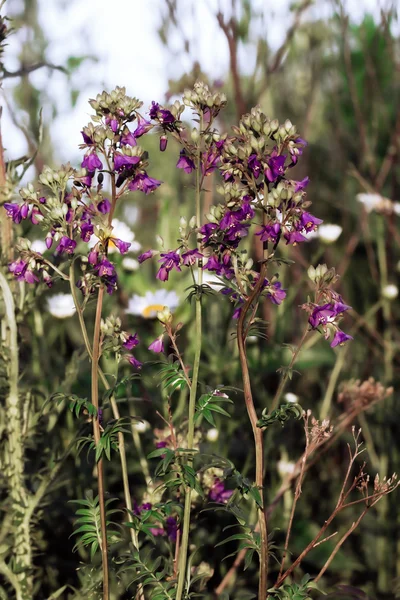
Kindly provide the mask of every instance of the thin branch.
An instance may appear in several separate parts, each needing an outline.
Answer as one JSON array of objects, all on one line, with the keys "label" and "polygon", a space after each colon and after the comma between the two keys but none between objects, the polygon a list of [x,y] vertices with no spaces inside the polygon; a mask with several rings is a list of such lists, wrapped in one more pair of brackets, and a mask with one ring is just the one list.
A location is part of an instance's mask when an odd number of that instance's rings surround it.
[{"label": "thin branch", "polygon": [[52,70],[57,70],[63,72],[64,74],[68,74],[68,70],[64,67],[60,65],[56,65],[45,61],[42,61],[32,65],[24,65],[16,71],[9,71],[3,67],[2,72],[0,75],[0,79],[5,79],[9,78],[22,77],[26,76],[35,71],[42,68],[48,68]]}]

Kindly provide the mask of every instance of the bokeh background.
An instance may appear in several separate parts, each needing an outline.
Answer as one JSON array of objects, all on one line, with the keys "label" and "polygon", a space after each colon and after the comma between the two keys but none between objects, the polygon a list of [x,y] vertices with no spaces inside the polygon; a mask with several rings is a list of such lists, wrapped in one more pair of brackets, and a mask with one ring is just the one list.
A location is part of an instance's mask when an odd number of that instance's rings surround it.
[{"label": "bokeh background", "polygon": [[[80,163],[81,130],[91,112],[87,99],[121,84],[148,106],[154,100],[168,104],[199,78],[227,94],[228,105],[219,122],[225,132],[257,103],[270,118],[290,119],[309,144],[293,178],[311,177],[307,195],[313,204],[313,213],[341,230],[328,229],[302,246],[283,251],[296,264],[281,271],[288,297],[280,307],[264,306],[263,316],[269,323],[267,340],[256,338],[248,349],[257,407],[267,407],[280,380],[277,370],[291,360],[288,345],[298,342],[307,320],[299,306],[308,299],[307,267],[324,261],[341,275],[338,290],[353,308],[346,317],[346,330],[356,338],[349,346],[334,350],[320,337],[314,337],[301,354],[287,390],[318,418],[338,419],[353,410],[355,404],[372,406],[358,413],[352,424],[362,427],[369,473],[387,475],[400,471],[399,347],[400,343],[398,290],[400,267],[399,199],[400,187],[400,31],[396,3],[372,0],[275,2],[259,0],[86,0],[8,0],[5,9],[15,30],[4,53],[1,126],[6,158],[14,160],[39,150],[23,181],[34,180],[45,164]],[[50,314],[45,290],[37,290],[30,300],[31,312],[20,322],[22,388],[36,412],[51,394],[60,390],[89,395],[89,367],[83,359],[79,327],[74,317],[57,319]],[[46,598],[61,585],[83,586],[90,576],[82,566],[87,560],[84,550],[72,554],[74,507],[66,501],[81,497],[92,487],[92,466],[84,454],[71,453],[48,493],[35,526],[36,561],[41,587],[36,598]],[[349,583],[372,598],[391,599],[400,588],[400,529],[399,496],[396,492],[381,501],[339,551],[322,583],[329,592],[341,583]],[[190,185],[175,167],[178,151],[159,155],[157,135],[147,140],[153,175],[165,182],[153,196],[127,198],[117,217],[130,228],[143,248],[156,247],[158,235],[173,249],[180,217],[193,215]],[[304,547],[333,508],[346,465],[350,425],[339,440],[308,473],[296,516],[292,552]],[[150,365],[139,380],[120,393],[123,412],[137,415],[152,424],[144,433],[133,429],[129,447],[129,463],[135,499],[141,502],[152,473],[144,457],[154,448],[157,430],[165,427],[155,412],[165,413],[165,403]],[[220,384],[241,388],[230,309],[222,300],[214,299],[207,304],[201,379],[213,388]],[[242,472],[252,477],[252,437],[240,392],[236,393],[231,419],[217,418],[219,436],[208,435],[205,423],[198,433],[205,450],[228,456]],[[122,264],[117,306],[127,328],[137,330],[143,342],[140,359],[149,360],[145,345],[160,333],[156,321],[126,312],[131,297],[160,289],[151,264],[139,270],[133,252],[130,263]],[[47,461],[67,446],[77,425],[73,417],[62,405],[44,414],[28,442],[27,475],[33,479]],[[293,423],[268,435],[267,497],[272,498],[304,447],[300,425]],[[196,511],[193,543],[200,547],[198,561],[217,565],[204,593],[210,594],[235,559],[221,560],[236,547],[213,548],[228,517]],[[180,339],[191,356],[192,309],[184,300],[188,281],[172,277],[164,287],[178,296],[177,316],[185,325]],[[395,391],[384,400],[365,398],[354,382],[372,378]],[[272,516],[277,546],[281,545],[292,492],[288,491]],[[302,567],[305,572],[317,574],[333,546],[329,541],[308,556]],[[250,568],[244,578],[240,568],[233,597],[245,599],[254,590],[255,572]],[[121,497],[118,465],[108,471],[109,493]],[[357,518],[351,508],[339,519],[337,527],[342,532]],[[175,398],[174,415],[179,428],[185,397]],[[209,180],[206,203],[216,203],[215,181]],[[25,223],[18,233],[32,239],[36,234]],[[39,145],[39,109],[43,109],[43,138]],[[29,65],[44,65],[29,72]],[[117,592],[115,598],[132,597]]]}]

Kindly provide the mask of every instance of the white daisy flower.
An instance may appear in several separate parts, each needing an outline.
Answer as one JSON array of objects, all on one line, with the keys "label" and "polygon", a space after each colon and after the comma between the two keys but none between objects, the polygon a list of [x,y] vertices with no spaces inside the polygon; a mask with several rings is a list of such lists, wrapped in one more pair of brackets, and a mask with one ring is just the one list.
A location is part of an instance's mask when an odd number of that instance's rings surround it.
[{"label": "white daisy flower", "polygon": [[130,314],[139,315],[145,318],[155,318],[158,312],[162,311],[164,307],[168,307],[172,313],[179,304],[179,299],[177,295],[174,291],[167,291],[163,289],[160,289],[154,292],[149,291],[143,296],[135,295],[130,298],[126,312]]},{"label": "white daisy flower", "polygon": [[342,227],[338,225],[334,224],[323,224],[318,227],[317,234],[319,238],[323,242],[327,244],[334,243],[338,239],[342,232]]},{"label": "white daisy flower", "polygon": [[47,247],[44,241],[37,239],[31,242],[31,250],[42,254],[47,250]]},{"label": "white daisy flower", "polygon": [[[112,237],[123,241],[131,244],[128,252],[138,252],[141,248],[141,244],[135,240],[135,234],[129,227],[126,223],[117,219],[112,219],[112,226],[113,228],[112,233]],[[88,247],[92,248],[98,243],[99,239],[96,235],[93,235],[88,243]],[[108,246],[108,253],[112,253],[117,251],[117,248],[114,243],[110,239]]]},{"label": "white daisy flower", "polygon": [[75,307],[72,295],[70,294],[59,293],[52,296],[48,298],[47,306],[49,312],[52,316],[56,318],[63,319],[67,318],[71,316],[75,313]]}]

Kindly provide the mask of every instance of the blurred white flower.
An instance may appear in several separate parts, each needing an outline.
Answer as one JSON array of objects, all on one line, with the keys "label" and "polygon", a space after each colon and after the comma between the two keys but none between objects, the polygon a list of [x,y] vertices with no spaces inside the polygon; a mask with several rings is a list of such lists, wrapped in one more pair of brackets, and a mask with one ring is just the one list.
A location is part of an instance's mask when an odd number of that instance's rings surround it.
[{"label": "blurred white flower", "polygon": [[137,206],[132,205],[130,204],[126,204],[124,208],[123,214],[126,221],[128,223],[133,226],[137,221],[139,212]]},{"label": "blurred white flower", "polygon": [[327,244],[334,243],[338,239],[342,232],[342,227],[336,224],[323,224],[318,227],[317,235],[321,241]]},{"label": "blurred white flower", "polygon": [[361,193],[356,196],[357,201],[364,205],[366,211],[371,212],[380,206],[382,198],[379,194],[371,193]]},{"label": "blurred white flower", "polygon": [[37,252],[43,254],[47,249],[45,242],[41,240],[38,239],[31,242],[31,250],[35,252]]},{"label": "blurred white flower", "polygon": [[287,392],[284,397],[285,401],[289,403],[298,403],[299,399],[299,397],[295,394],[291,392]]},{"label": "blurred white flower", "polygon": [[[131,244],[128,252],[138,252],[141,248],[141,244],[135,240],[135,233],[131,230],[127,224],[117,219],[112,219],[112,226],[113,228],[112,233],[112,237],[119,239],[123,241]],[[88,243],[89,248],[92,248],[98,243],[99,239],[96,235],[93,235]],[[111,240],[108,245],[108,253],[112,253],[117,251],[117,248]]]},{"label": "blurred white flower", "polygon": [[130,298],[126,312],[130,314],[139,315],[145,318],[155,318],[158,312],[162,311],[164,307],[167,307],[172,313],[179,304],[179,299],[175,291],[167,291],[164,289],[160,289],[154,292],[149,291],[143,296],[135,295]]},{"label": "blurred white flower", "polygon": [[294,462],[292,462],[284,460],[280,460],[277,464],[277,468],[280,475],[283,477],[290,474],[293,474],[295,470],[295,466],[296,466]]},{"label": "blurred white flower", "polygon": [[139,266],[139,262],[136,259],[128,257],[124,257],[122,261],[122,267],[129,271],[133,271],[137,270]]},{"label": "blurred white flower", "polygon": [[342,232],[342,228],[338,225],[334,224],[323,224],[319,225],[317,230],[312,230],[308,232],[302,232],[302,235],[304,235],[308,241],[315,239],[320,239],[324,243],[329,244],[335,242],[338,238]]},{"label": "blurred white flower", "polygon": [[379,213],[388,214],[393,214],[400,215],[400,202],[394,202],[390,199],[384,197],[379,194],[373,193],[361,193],[356,196],[357,200],[364,205],[365,209],[368,213],[375,211]]},{"label": "blurred white flower", "polygon": [[150,424],[146,421],[138,421],[132,423],[132,427],[139,433],[143,433],[147,431],[150,427]]},{"label": "blurred white flower", "polygon": [[60,319],[64,319],[72,316],[75,312],[75,308],[73,298],[71,294],[60,293],[49,297],[47,302],[48,310],[52,316]]},{"label": "blurred white flower", "polygon": [[382,288],[382,295],[384,299],[391,300],[397,298],[399,291],[396,285],[392,284],[389,284]]},{"label": "blurred white flower", "polygon": [[[112,236],[123,241],[131,244],[128,252],[138,252],[141,248],[140,243],[135,240],[135,233],[131,230],[127,224],[117,219],[113,219],[112,222],[113,231],[112,232]],[[111,253],[117,251],[116,246],[111,242],[108,247],[108,252]]]},{"label": "blurred white flower", "polygon": [[206,436],[208,441],[213,442],[217,441],[218,437],[219,437],[219,433],[218,429],[214,428],[212,428],[208,430]]}]

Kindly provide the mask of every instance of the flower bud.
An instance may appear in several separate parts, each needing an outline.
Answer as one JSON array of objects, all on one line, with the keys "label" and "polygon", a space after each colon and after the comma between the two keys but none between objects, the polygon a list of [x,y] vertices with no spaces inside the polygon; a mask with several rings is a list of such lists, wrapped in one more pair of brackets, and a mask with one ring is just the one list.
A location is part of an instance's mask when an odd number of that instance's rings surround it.
[{"label": "flower bud", "polygon": [[194,143],[197,143],[198,139],[199,141],[200,135],[199,130],[195,127],[194,127],[191,132],[191,138]]},{"label": "flower bud", "polygon": [[172,314],[169,308],[170,307],[164,306],[162,311],[157,312],[157,317],[160,322],[164,324],[168,324],[172,322]]}]

